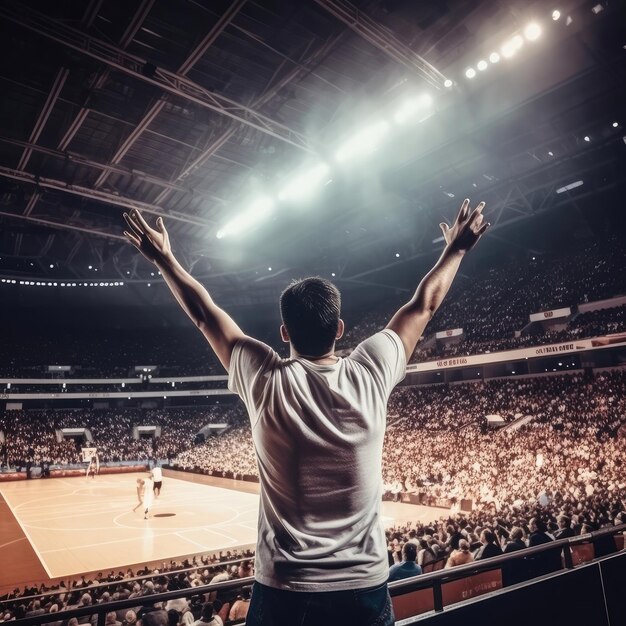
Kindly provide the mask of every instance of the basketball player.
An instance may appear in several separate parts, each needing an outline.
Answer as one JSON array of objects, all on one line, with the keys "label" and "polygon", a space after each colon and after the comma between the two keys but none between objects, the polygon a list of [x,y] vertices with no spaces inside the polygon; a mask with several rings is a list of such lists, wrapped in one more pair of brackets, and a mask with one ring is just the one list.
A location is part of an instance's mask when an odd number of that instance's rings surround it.
[{"label": "basketball player", "polygon": [[91,473],[93,479],[95,479],[96,474],[98,473],[99,465],[98,460],[96,455],[93,455],[90,460],[89,464],[86,471],[86,477],[87,479]]},{"label": "basketball player", "polygon": [[143,505],[145,489],[145,481],[139,477],[136,482],[138,486],[136,486],[138,502],[137,506],[133,509],[133,513],[134,512]]},{"label": "basketball player", "polygon": [[149,477],[144,482],[143,506],[144,508],[144,519],[148,519],[149,515],[149,511],[154,501],[153,482]]},{"label": "basketball player", "polygon": [[465,199],[452,225],[440,224],[445,247],[438,261],[418,286],[413,296],[392,316],[385,329],[364,340],[345,358],[335,355],[335,343],[344,333],[344,322],[340,319],[341,297],[335,285],[318,276],[292,282],[280,297],[282,340],[290,344],[290,358],[282,359],[271,347],[246,335],[233,319],[215,303],[205,288],[183,268],[174,255],[161,216],[153,229],[136,209],[124,216],[129,228],[124,235],[149,261],[155,264],[176,299],[205,337],[229,374],[228,388],[239,395],[248,409],[260,477],[260,500],[254,586],[246,622],[248,626],[334,625],[393,626],[395,618],[387,586],[389,566],[380,510],[382,488],[381,471],[387,400],[393,389],[405,376],[406,366],[426,326],[443,301],[464,258],[489,227],[483,220],[483,202],[472,210]]},{"label": "basketball player", "polygon": [[151,476],[153,483],[153,489],[155,497],[159,497],[161,491],[162,485],[162,471],[158,464],[152,469]]}]

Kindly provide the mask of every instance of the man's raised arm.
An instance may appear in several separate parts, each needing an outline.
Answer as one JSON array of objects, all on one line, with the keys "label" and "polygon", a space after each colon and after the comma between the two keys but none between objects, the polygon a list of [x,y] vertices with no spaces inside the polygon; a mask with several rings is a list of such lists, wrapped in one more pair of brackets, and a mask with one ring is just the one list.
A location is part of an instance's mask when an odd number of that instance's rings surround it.
[{"label": "man's raised arm", "polygon": [[168,234],[160,216],[157,220],[157,230],[150,227],[138,210],[133,210],[131,214],[123,213],[130,230],[124,232],[128,240],[141,252],[144,257],[156,265],[173,294],[183,309],[206,337],[223,366],[228,370],[232,351],[236,342],[245,337],[244,333],[227,313],[215,304],[206,289],[183,268],[172,253]]},{"label": "man's raised arm", "polygon": [[450,228],[444,223],[440,224],[446,244],[444,251],[432,270],[422,279],[413,297],[394,314],[387,327],[397,333],[402,340],[408,362],[426,326],[442,302],[450,287],[457,272],[464,254],[474,246],[488,227],[488,223],[483,223],[482,211],[486,203],[482,202],[470,213],[469,200],[465,199],[461,206],[455,222]]}]

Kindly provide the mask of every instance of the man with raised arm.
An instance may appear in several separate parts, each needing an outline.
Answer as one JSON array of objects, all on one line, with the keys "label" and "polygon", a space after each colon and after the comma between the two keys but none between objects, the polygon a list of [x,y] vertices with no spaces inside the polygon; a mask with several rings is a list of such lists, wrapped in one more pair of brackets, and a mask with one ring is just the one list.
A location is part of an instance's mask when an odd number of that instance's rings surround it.
[{"label": "man with raised arm", "polygon": [[157,218],[156,229],[149,226],[137,210],[124,215],[130,229],[124,235],[147,259],[156,265],[179,303],[202,332],[229,374],[229,388],[240,396],[248,410],[260,477],[260,502],[254,588],[246,622],[247,626],[280,626],[326,624],[392,625],[395,621],[387,586],[388,571],[386,546],[380,513],[382,489],[381,465],[387,400],[395,385],[403,379],[407,362],[426,326],[446,295],[465,253],[475,245],[489,225],[483,222],[483,202],[472,211],[465,199],[452,226],[441,224],[446,246],[435,266],[422,280],[411,300],[397,311],[385,329],[362,342],[346,359],[334,355],[335,342],[343,335],[344,324],[340,317],[340,293],[332,283],[317,276],[292,282],[281,295],[281,338],[290,344],[290,358],[282,360],[272,348],[246,335],[224,310],[218,307],[203,286],[188,274],[174,257],[162,218]]}]

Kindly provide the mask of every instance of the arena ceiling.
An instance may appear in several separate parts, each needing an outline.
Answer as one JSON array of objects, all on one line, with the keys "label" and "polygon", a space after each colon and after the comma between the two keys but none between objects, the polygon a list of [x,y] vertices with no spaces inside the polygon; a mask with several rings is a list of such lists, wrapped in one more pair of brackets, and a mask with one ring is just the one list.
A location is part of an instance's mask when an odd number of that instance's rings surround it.
[{"label": "arena ceiling", "polygon": [[[357,288],[387,285],[404,289],[416,266],[440,247],[438,222],[452,215],[463,196],[487,200],[491,249],[544,250],[551,240],[541,233],[542,217],[572,206],[568,237],[595,227],[593,204],[602,192],[615,193],[623,183],[626,115],[626,24],[623,2],[548,1],[414,0],[260,0],[107,0],[5,1],[0,7],[3,36],[0,42],[0,277],[27,280],[122,280],[139,286],[151,281],[151,269],[123,239],[122,211],[139,206],[149,218],[163,215],[180,259],[227,301],[240,302],[270,297],[291,275],[320,274]],[[372,153],[339,162],[336,150],[349,137],[402,110],[404,103],[426,94],[432,99],[423,121],[397,125]],[[275,196],[295,175],[321,162],[330,164],[315,195],[307,202],[278,201],[269,212],[257,199]],[[541,36],[469,80],[464,72],[534,21],[542,27]],[[216,237],[242,210],[249,227],[244,233]],[[580,179],[583,186],[556,192]]]}]

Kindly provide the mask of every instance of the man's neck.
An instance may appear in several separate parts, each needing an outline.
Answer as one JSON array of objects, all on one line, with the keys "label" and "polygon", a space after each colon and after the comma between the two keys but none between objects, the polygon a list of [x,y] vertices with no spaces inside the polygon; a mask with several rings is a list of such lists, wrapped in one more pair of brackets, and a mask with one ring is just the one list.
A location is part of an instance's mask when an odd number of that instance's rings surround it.
[{"label": "man's neck", "polygon": [[321,365],[332,365],[336,364],[339,359],[334,353],[334,346],[326,353],[322,355],[318,356],[307,355],[298,353],[292,345],[290,349],[290,354],[291,358],[297,358],[304,359],[313,363]]}]

